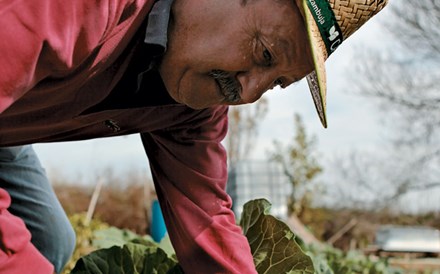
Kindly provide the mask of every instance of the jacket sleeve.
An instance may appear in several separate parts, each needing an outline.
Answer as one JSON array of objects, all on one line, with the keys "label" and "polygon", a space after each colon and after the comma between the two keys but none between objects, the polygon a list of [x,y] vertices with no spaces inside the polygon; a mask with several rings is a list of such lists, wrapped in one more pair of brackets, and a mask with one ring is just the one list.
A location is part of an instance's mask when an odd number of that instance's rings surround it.
[{"label": "jacket sleeve", "polygon": [[24,223],[21,219],[13,215],[7,210],[11,203],[11,199],[7,192],[4,189],[0,188],[0,273],[27,273],[31,268],[34,273],[49,274],[54,273],[54,266],[30,243],[31,235]]},{"label": "jacket sleeve", "polygon": [[121,17],[124,3],[130,1],[106,0],[95,1],[85,0],[66,1],[62,0],[1,0],[0,6],[0,114],[15,101],[45,78],[58,79],[74,72],[97,48],[110,30],[118,24],[117,20]]},{"label": "jacket sleeve", "polygon": [[175,128],[158,132],[142,134],[143,143],[149,158],[156,190],[161,206],[168,232],[180,264],[186,273],[256,273],[249,245],[240,227],[236,225],[235,216],[231,209],[232,201],[225,191],[227,176],[226,152],[220,143],[226,134],[227,128],[227,107],[221,107],[214,109],[206,110],[203,117],[193,117],[191,123]]}]

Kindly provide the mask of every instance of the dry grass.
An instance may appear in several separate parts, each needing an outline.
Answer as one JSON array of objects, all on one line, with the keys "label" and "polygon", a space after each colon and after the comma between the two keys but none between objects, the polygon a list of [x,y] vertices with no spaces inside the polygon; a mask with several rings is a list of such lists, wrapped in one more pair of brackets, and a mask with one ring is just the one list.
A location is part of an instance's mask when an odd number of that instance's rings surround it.
[{"label": "dry grass", "polygon": [[[130,184],[124,188],[105,185],[102,187],[93,216],[113,226],[120,228],[127,228],[139,234],[148,234],[150,221],[147,214],[150,206],[152,197],[154,197],[154,191],[149,189],[150,193],[146,194],[144,186],[139,184]],[[66,184],[61,185],[57,184],[54,189],[67,214],[70,215],[77,213],[87,212],[94,188],[89,187],[77,186]]]}]

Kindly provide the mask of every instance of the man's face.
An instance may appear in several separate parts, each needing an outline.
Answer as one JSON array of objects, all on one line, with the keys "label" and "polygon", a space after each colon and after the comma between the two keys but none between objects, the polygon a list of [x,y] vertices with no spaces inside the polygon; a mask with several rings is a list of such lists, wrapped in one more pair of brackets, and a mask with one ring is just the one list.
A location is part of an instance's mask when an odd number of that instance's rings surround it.
[{"label": "man's face", "polygon": [[238,0],[233,1],[219,0],[177,0],[173,6],[173,18],[170,26],[168,49],[160,66],[160,73],[167,89],[175,101],[196,109],[225,104],[229,105],[252,103],[261,97],[263,93],[277,85],[285,87],[299,80],[313,70],[312,59],[308,45],[306,32],[302,17],[294,1],[288,0],[251,0],[245,5]]}]

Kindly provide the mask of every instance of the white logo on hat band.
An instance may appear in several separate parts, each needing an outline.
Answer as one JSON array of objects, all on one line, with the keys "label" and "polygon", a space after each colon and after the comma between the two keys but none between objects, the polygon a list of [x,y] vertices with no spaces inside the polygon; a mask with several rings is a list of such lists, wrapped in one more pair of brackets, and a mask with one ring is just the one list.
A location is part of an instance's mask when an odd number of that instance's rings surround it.
[{"label": "white logo on hat band", "polygon": [[343,40],[342,31],[341,31],[329,2],[326,0],[307,0],[307,5],[314,19],[317,24],[319,31],[326,47],[328,57],[334,51],[341,44]]}]

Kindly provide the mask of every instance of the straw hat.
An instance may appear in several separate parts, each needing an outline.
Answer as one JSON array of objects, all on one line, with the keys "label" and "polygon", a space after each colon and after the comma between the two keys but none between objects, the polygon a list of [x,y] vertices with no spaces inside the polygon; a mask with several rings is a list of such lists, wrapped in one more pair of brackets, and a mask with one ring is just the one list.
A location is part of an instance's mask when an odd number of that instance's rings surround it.
[{"label": "straw hat", "polygon": [[305,20],[311,49],[314,60],[315,71],[306,76],[317,112],[324,127],[327,128],[326,111],[326,84],[325,61],[336,48],[346,39],[366,22],[383,8],[387,4],[388,0],[296,0],[296,1]]}]

